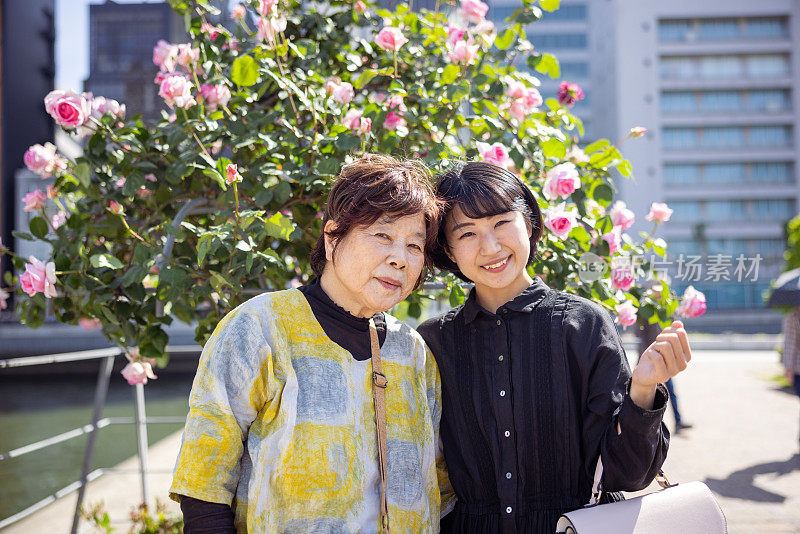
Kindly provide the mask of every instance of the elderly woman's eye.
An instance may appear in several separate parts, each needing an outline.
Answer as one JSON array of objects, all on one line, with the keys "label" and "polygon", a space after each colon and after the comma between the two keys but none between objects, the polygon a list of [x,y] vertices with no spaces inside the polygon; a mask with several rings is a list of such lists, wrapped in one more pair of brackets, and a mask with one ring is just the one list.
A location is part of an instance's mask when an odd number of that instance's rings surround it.
[{"label": "elderly woman's eye", "polygon": [[376,236],[381,238],[384,239],[390,239],[390,238],[387,234],[380,232],[379,232],[375,234]]},{"label": "elderly woman's eye", "polygon": [[410,243],[412,244],[409,244],[409,247],[415,250],[420,252],[422,251],[422,247],[418,244],[414,243]]}]

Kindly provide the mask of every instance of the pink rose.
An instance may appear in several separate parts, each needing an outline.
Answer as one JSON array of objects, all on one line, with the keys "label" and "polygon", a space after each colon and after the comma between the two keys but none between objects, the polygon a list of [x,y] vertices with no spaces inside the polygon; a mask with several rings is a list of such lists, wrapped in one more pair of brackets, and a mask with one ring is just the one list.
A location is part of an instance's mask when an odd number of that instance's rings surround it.
[{"label": "pink rose", "polygon": [[263,17],[266,18],[271,16],[277,14],[277,8],[278,0],[260,0],[257,9],[258,13]]},{"label": "pink rose", "polygon": [[607,242],[609,246],[609,255],[612,255],[619,251],[621,246],[621,231],[620,227],[613,227],[611,231],[604,234],[600,237]]},{"label": "pink rose", "polygon": [[219,28],[206,22],[201,24],[200,31],[208,35],[209,39],[212,41],[216,39],[220,32]]},{"label": "pink rose", "polygon": [[482,161],[492,163],[501,167],[507,167],[510,161],[508,150],[503,144],[497,143],[490,145],[487,143],[477,142],[476,145]]},{"label": "pink rose", "polygon": [[44,178],[52,176],[56,170],[64,170],[67,166],[66,160],[56,154],[56,146],[49,142],[44,145],[36,144],[30,147],[24,154],[24,162],[28,169]]},{"label": "pink rose", "polygon": [[386,102],[386,109],[391,110],[396,110],[399,112],[404,112],[408,110],[404,103],[403,96],[401,95],[391,95]]},{"label": "pink rose", "polygon": [[461,8],[468,20],[473,23],[480,23],[485,17],[488,10],[488,5],[478,0],[461,0]]},{"label": "pink rose", "polygon": [[242,179],[241,175],[238,172],[238,166],[235,164],[228,164],[226,167],[226,181],[228,184],[232,184],[236,182],[240,182]]},{"label": "pink rose", "polygon": [[632,287],[635,281],[633,270],[629,265],[612,268],[611,273],[611,281],[613,286],[620,290],[627,291]]},{"label": "pink rose", "polygon": [[244,5],[240,4],[236,4],[230,13],[231,18],[236,20],[237,19],[243,19],[246,14],[246,9]]},{"label": "pink rose", "polygon": [[629,135],[630,137],[637,138],[642,137],[647,132],[647,128],[640,126],[638,126],[630,129]]},{"label": "pink rose", "polygon": [[43,209],[46,203],[47,199],[46,193],[42,190],[36,190],[27,194],[22,199],[25,204],[22,211],[29,212]]},{"label": "pink rose", "polygon": [[673,210],[668,207],[666,203],[661,203],[655,202],[651,204],[650,213],[645,217],[647,221],[665,222],[669,221]]},{"label": "pink rose", "polygon": [[567,153],[565,159],[572,161],[574,163],[584,163],[589,162],[590,159],[579,146],[573,145]]},{"label": "pink rose", "polygon": [[677,313],[683,317],[691,318],[700,316],[707,310],[705,295],[690,285],[685,290],[680,303],[677,309]]},{"label": "pink rose", "polygon": [[457,42],[464,39],[466,31],[463,27],[455,24],[450,24],[447,29],[448,35],[447,44],[453,45]]},{"label": "pink rose", "polygon": [[344,82],[334,87],[333,88],[331,93],[334,100],[338,103],[344,105],[349,103],[353,99],[354,95],[354,90],[352,85],[348,82]]},{"label": "pink rose", "polygon": [[346,114],[343,120],[343,125],[351,130],[358,130],[360,126],[360,122],[363,111],[356,109],[350,109]]},{"label": "pink rose", "polygon": [[53,215],[51,221],[51,225],[54,231],[60,227],[66,222],[67,216],[65,212],[60,211]]},{"label": "pink rose", "polygon": [[570,82],[561,82],[561,83],[557,92],[558,102],[565,106],[571,106],[585,97],[584,93],[578,84]]},{"label": "pink rose", "polygon": [[355,3],[354,8],[357,13],[363,13],[366,9],[366,4],[361,0],[359,0]]},{"label": "pink rose", "polygon": [[32,256],[29,259],[30,263],[25,263],[25,272],[19,278],[20,285],[24,292],[32,297],[38,293],[43,293],[46,298],[53,298],[57,296],[57,292],[55,288],[57,281],[55,270],[55,264],[51,262],[44,263]]},{"label": "pink rose", "polygon": [[209,111],[216,111],[220,107],[225,107],[231,98],[231,93],[227,86],[224,84],[213,85],[203,84],[200,89],[200,94],[203,100],[204,100]]},{"label": "pink rose", "polygon": [[113,200],[110,200],[108,210],[112,212],[113,214],[120,215],[124,213],[124,209],[123,208],[120,204]]},{"label": "pink rose", "polygon": [[384,27],[375,37],[374,42],[384,50],[397,52],[408,40],[399,28],[393,27]]},{"label": "pink rose", "polygon": [[119,189],[120,188],[122,188],[125,184],[127,180],[125,177],[121,177],[114,182],[115,187]]},{"label": "pink rose", "polygon": [[157,180],[154,174],[148,174],[144,176],[145,179],[152,182],[156,182]]},{"label": "pink rose", "polygon": [[543,187],[543,191],[545,198],[552,201],[560,197],[564,200],[571,195],[575,190],[581,186],[580,176],[574,164],[570,163],[562,163],[550,169],[546,174],[546,180]]},{"label": "pink rose", "polygon": [[473,63],[477,55],[478,49],[478,45],[472,44],[472,41],[460,40],[451,45],[447,44],[448,53],[448,57],[452,63],[467,65]]},{"label": "pink rose", "polygon": [[79,325],[83,328],[87,330],[94,330],[100,328],[101,324],[100,320],[96,318],[81,317],[78,321]]},{"label": "pink rose", "polygon": [[563,239],[567,237],[571,230],[576,224],[577,215],[574,211],[565,209],[565,203],[562,203],[557,206],[545,211],[545,216],[544,225],[559,238]]},{"label": "pink rose", "polygon": [[10,296],[10,294],[6,291],[4,289],[0,288],[0,310],[3,310],[7,308],[7,300]]},{"label": "pink rose", "polygon": [[153,63],[160,68],[161,72],[174,72],[177,62],[178,47],[164,40],[159,40],[153,50]]},{"label": "pink rose", "polygon": [[278,33],[283,32],[286,28],[287,23],[286,19],[282,17],[276,18],[261,18],[256,22],[257,30],[256,39],[260,41],[266,41],[271,43],[275,41],[275,37]]},{"label": "pink rose", "polygon": [[361,117],[359,124],[359,132],[363,134],[365,133],[369,133],[371,130],[372,121],[371,118]]},{"label": "pink rose", "polygon": [[58,189],[53,185],[48,185],[46,189],[46,194],[47,198],[52,199],[54,199],[58,197],[59,193]]},{"label": "pink rose", "polygon": [[496,28],[493,22],[489,20],[484,19],[477,24],[474,29],[474,33],[482,36],[489,46],[493,43],[496,37]]},{"label": "pink rose", "polygon": [[626,300],[624,303],[615,306],[615,311],[617,315],[615,322],[621,325],[625,330],[629,326],[631,326],[637,322],[637,309],[631,301]]},{"label": "pink rose", "polygon": [[384,121],[383,126],[386,130],[395,131],[399,127],[405,127],[407,123],[405,119],[400,115],[394,112],[395,111],[390,111],[387,115]]},{"label": "pink rose", "polygon": [[46,110],[53,118],[57,123],[65,129],[73,129],[83,125],[87,120],[91,113],[91,107],[86,95],[80,95],[71,90],[66,91],[56,90],[50,92],[44,99]]},{"label": "pink rose", "polygon": [[188,69],[193,64],[199,60],[199,48],[192,48],[191,44],[179,44],[177,47],[177,63]]},{"label": "pink rose", "polygon": [[135,361],[134,362],[130,362],[122,369],[121,373],[122,375],[130,385],[146,384],[149,379],[155,379],[158,377],[153,373],[151,364],[147,362]]},{"label": "pink rose", "polygon": [[159,90],[159,94],[170,107],[176,106],[180,108],[187,108],[196,104],[195,100],[191,93],[191,83],[183,74],[169,74],[162,82]]},{"label": "pink rose", "polygon": [[621,230],[625,230],[631,227],[635,219],[635,215],[631,210],[627,208],[625,202],[618,200],[613,205],[609,212],[613,225],[620,227]]},{"label": "pink rose", "polygon": [[93,116],[99,119],[106,114],[109,114],[121,120],[125,118],[126,110],[126,106],[115,100],[100,96],[92,99],[91,103],[92,115]]}]

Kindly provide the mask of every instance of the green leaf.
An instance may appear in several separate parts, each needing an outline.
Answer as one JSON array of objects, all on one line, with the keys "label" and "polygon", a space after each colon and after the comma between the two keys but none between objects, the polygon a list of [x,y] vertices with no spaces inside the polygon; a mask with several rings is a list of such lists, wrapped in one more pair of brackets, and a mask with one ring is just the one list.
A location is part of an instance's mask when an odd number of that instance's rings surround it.
[{"label": "green leaf", "polygon": [[372,80],[376,76],[384,73],[381,71],[370,70],[366,70],[360,74],[358,78],[354,80],[352,85],[356,89],[361,89]]},{"label": "green leaf", "polygon": [[340,159],[336,158],[326,158],[319,162],[317,166],[318,173],[325,174],[336,175],[340,169],[341,163]]},{"label": "green leaf", "polygon": [[231,70],[231,80],[239,86],[248,87],[253,85],[259,80],[258,66],[257,62],[249,55],[243,55],[234,60]]},{"label": "green leaf", "polygon": [[334,142],[335,147],[342,151],[348,152],[356,149],[361,146],[361,139],[359,136],[353,135],[349,133],[343,133],[338,136]]},{"label": "green leaf", "polygon": [[451,63],[444,68],[441,77],[439,81],[444,85],[448,85],[454,82],[460,74],[461,70],[457,64]]},{"label": "green leaf", "polygon": [[209,251],[213,238],[215,237],[214,234],[207,234],[200,237],[197,248],[197,263],[198,267],[202,267],[205,257]]},{"label": "green leaf", "polygon": [[16,237],[16,238],[28,241],[33,241],[36,239],[30,234],[25,232],[21,232],[16,230],[12,230],[12,236]]},{"label": "green leaf", "polygon": [[543,10],[552,12],[559,9],[560,4],[560,0],[539,0],[539,4]]},{"label": "green leaf", "polygon": [[617,169],[623,177],[630,177],[632,172],[631,162],[627,160],[623,160],[618,164]]},{"label": "green leaf", "polygon": [[605,202],[606,204],[610,203],[613,198],[613,191],[610,186],[604,183],[600,183],[593,189],[592,194],[593,199],[599,202]]},{"label": "green leaf", "polygon": [[451,307],[455,307],[463,303],[465,297],[465,293],[462,287],[457,283],[452,285],[449,297],[449,302]]},{"label": "green leaf", "polygon": [[585,154],[591,154],[602,150],[609,146],[610,142],[606,139],[600,139],[592,143],[587,146],[584,151]]},{"label": "green leaf", "polygon": [[548,75],[552,78],[556,78],[560,77],[560,67],[557,59],[551,54],[542,54],[541,58],[536,66],[537,71]]},{"label": "green leaf", "polygon": [[503,50],[508,49],[512,44],[518,33],[515,27],[511,26],[513,27],[506,29],[504,33],[501,36],[497,37],[494,44],[498,49]]},{"label": "green leaf", "polygon": [[275,187],[273,191],[273,197],[275,201],[281,204],[287,201],[290,197],[292,192],[289,183],[285,182],[279,182]]},{"label": "green leaf", "polygon": [[566,154],[566,148],[563,142],[557,138],[551,137],[542,143],[542,148],[544,156],[549,158],[550,157],[559,159],[563,158]]},{"label": "green leaf", "polygon": [[41,217],[35,217],[30,220],[29,226],[31,233],[38,238],[43,239],[47,234],[49,229],[46,221]]},{"label": "green leaf", "polygon": [[78,180],[81,185],[85,188],[89,188],[91,181],[91,173],[90,169],[89,164],[85,162],[82,162],[74,166],[73,172],[75,176]]},{"label": "green leaf", "polygon": [[90,257],[90,262],[92,266],[96,268],[100,268],[104,267],[116,270],[122,268],[123,264],[120,260],[113,256],[108,254],[95,254]]},{"label": "green leaf", "polygon": [[289,235],[294,231],[295,226],[290,219],[279,212],[276,212],[275,214],[265,221],[264,228],[268,235],[272,237],[287,240],[289,239]]}]

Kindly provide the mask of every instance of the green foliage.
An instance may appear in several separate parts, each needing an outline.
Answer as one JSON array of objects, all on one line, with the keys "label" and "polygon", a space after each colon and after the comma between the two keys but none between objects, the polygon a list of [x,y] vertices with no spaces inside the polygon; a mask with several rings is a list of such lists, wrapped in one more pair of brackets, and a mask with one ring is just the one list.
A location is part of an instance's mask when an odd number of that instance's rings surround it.
[{"label": "green foliage", "polygon": [[787,249],[784,256],[786,261],[785,270],[791,270],[800,267],[800,215],[797,215],[787,223],[786,231],[787,237]]},{"label": "green foliage", "polygon": [[[197,105],[172,110],[152,125],[135,116],[120,122],[106,115],[95,123],[84,154],[56,177],[59,201],[70,218],[53,232],[42,217],[33,218],[27,238],[43,237],[52,244],[59,284],[52,306],[61,321],[75,323],[81,317],[99,318],[106,338],[122,346],[139,346],[142,355],[165,363],[166,327],[174,318],[188,322],[198,320],[196,339],[203,344],[223,314],[260,291],[286,288],[294,279],[309,280],[309,254],[321,230],[319,215],[329,187],[342,166],[367,151],[420,158],[436,172],[457,159],[475,159],[477,142],[505,145],[516,172],[529,184],[544,210],[562,201],[547,201],[541,193],[547,170],[566,161],[574,161],[582,184],[566,202],[578,215],[578,225],[565,240],[546,231],[531,272],[542,275],[551,286],[591,298],[610,308],[629,299],[660,320],[674,311],[675,300],[668,294],[655,303],[639,287],[626,292],[616,290],[607,279],[587,283],[579,279],[579,257],[587,250],[608,257],[609,246],[600,236],[612,228],[604,209],[613,202],[611,168],[626,176],[632,172],[616,146],[602,139],[586,147],[587,162],[575,156],[582,129],[581,123],[550,94],[544,104],[520,118],[510,115],[509,85],[516,82],[533,89],[540,84],[532,72],[559,77],[558,61],[552,55],[536,53],[524,29],[560,2],[524,0],[498,36],[474,33],[477,58],[467,65],[452,62],[448,53],[448,12],[409,12],[406,5],[357,13],[351,0],[318,4],[289,1],[279,5],[288,25],[274,42],[256,40],[255,29],[240,25],[233,35],[223,28],[213,41],[200,29],[209,8],[204,1],[170,0],[172,7],[184,17],[200,58],[191,77]],[[409,41],[396,53],[383,51],[372,39],[385,24],[402,28]],[[25,323],[35,327],[43,322],[46,301],[41,294],[21,300],[17,310]],[[216,110],[200,97],[198,84],[223,84],[232,92],[230,102]],[[664,246],[646,235],[644,243],[623,242],[621,254],[664,254]],[[388,112],[386,98],[403,98],[401,113],[407,124],[391,129],[384,125]],[[351,103],[337,103],[325,86],[330,81],[352,84],[356,95]],[[371,132],[361,133],[342,124],[346,113],[354,108],[372,121]],[[453,305],[463,301],[464,291],[448,275],[446,295]],[[236,164],[243,180],[231,186],[225,182],[227,164]],[[404,307],[411,317],[422,310],[421,294],[413,294]],[[174,222],[179,210],[193,200],[203,201],[179,223]],[[109,200],[122,205],[122,216],[109,212]],[[646,262],[636,267],[639,277],[650,268]],[[232,36],[238,40],[238,50],[228,45]],[[171,254],[164,256],[166,242],[172,242]]]}]

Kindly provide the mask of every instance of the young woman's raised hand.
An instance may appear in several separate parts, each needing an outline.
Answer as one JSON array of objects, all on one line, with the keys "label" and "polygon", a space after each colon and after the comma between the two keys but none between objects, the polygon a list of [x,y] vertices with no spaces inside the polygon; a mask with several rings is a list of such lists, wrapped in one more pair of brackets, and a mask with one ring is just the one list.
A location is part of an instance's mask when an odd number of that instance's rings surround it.
[{"label": "young woman's raised hand", "polygon": [[651,409],[657,384],[665,382],[685,369],[691,358],[691,351],[686,331],[681,321],[674,321],[671,325],[663,330],[656,339],[642,354],[638,364],[633,372],[631,387],[631,396],[635,403],[643,408]]}]

